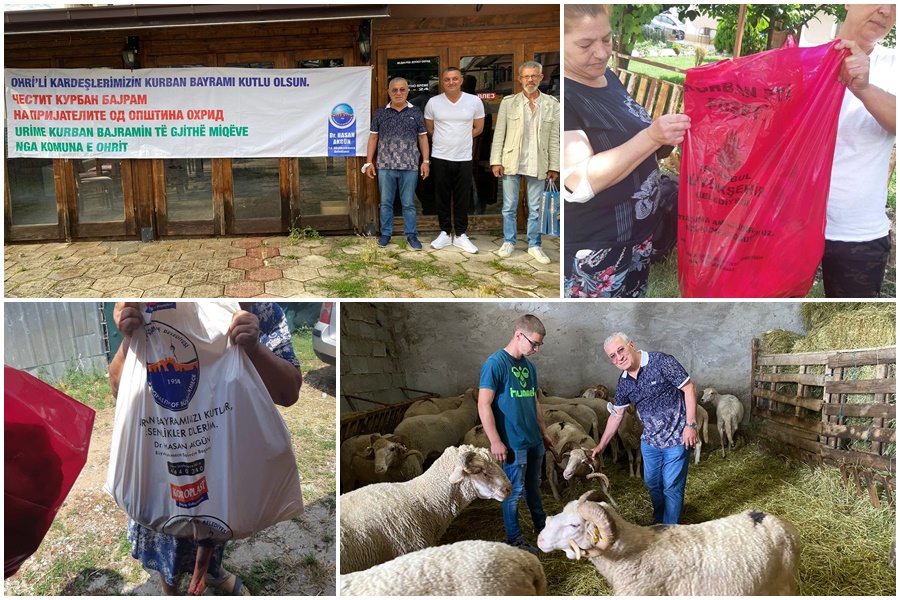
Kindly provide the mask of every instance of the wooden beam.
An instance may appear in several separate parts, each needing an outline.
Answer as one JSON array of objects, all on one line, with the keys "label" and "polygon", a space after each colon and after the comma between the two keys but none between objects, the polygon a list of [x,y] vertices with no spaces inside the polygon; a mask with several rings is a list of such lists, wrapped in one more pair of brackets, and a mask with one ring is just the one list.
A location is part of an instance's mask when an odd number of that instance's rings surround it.
[{"label": "wooden beam", "polygon": [[896,443],[896,430],[889,428],[873,427],[869,427],[853,425],[841,425],[826,423],[822,425],[822,433],[830,437],[832,436],[844,439],[851,439],[863,441],[875,441],[883,443]]},{"label": "wooden beam", "polygon": [[888,378],[884,379],[852,379],[839,381],[835,380],[829,381],[825,386],[825,393],[836,394],[887,394],[896,392],[896,382],[895,378]]},{"label": "wooden beam", "polygon": [[769,390],[765,390],[757,388],[752,392],[757,396],[776,402],[788,404],[792,406],[797,406],[818,412],[821,410],[822,402],[823,401],[809,398],[800,398],[795,396]]},{"label": "wooden beam", "polygon": [[809,352],[790,354],[764,354],[759,357],[758,364],[763,365],[794,366],[820,364],[826,364],[829,358],[836,355],[838,351],[821,351],[819,352]]},{"label": "wooden beam", "polygon": [[890,347],[873,348],[843,351],[840,352],[828,359],[827,365],[833,368],[844,367],[855,367],[868,365],[885,364],[892,364],[896,362],[896,346],[888,346]]},{"label": "wooden beam", "polygon": [[736,29],[736,35],[735,44],[733,52],[733,58],[736,59],[740,56],[743,34],[746,18],[746,4],[740,4],[739,7],[738,19]]},{"label": "wooden beam", "polygon": [[760,409],[756,409],[753,413],[755,416],[759,416],[773,422],[803,430],[806,438],[812,440],[817,440],[821,432],[822,425],[820,421],[772,411]]},{"label": "wooden beam", "polygon": [[792,431],[780,425],[773,423],[763,423],[760,429],[761,433],[778,441],[794,446],[811,453],[815,454],[819,453],[821,446],[818,442],[800,437],[794,433],[800,430]]},{"label": "wooden beam", "polygon": [[806,386],[815,386],[822,387],[829,381],[831,381],[831,377],[826,375],[805,373],[804,374],[794,373],[757,373],[755,376],[756,381],[779,383],[795,383]]},{"label": "wooden beam", "polygon": [[887,457],[864,453],[856,451],[848,451],[820,445],[820,453],[827,462],[836,466],[845,465],[856,465],[871,468],[882,471],[887,471],[891,473],[896,473],[896,459],[892,457]]},{"label": "wooden beam", "polygon": [[841,417],[865,417],[881,419],[892,419],[896,418],[896,406],[892,404],[851,404],[827,403],[822,405],[822,413],[825,415],[841,415]]}]

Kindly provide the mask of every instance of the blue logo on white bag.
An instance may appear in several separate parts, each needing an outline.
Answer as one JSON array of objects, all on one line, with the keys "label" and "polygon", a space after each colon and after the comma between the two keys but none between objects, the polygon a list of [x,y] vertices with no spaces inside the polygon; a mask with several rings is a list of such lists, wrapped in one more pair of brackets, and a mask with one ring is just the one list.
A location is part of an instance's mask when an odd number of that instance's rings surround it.
[{"label": "blue logo on white bag", "polygon": [[356,120],[353,107],[346,103],[342,103],[335,106],[332,110],[329,118],[328,131],[328,156],[354,156],[356,149]]},{"label": "blue logo on white bag", "polygon": [[196,348],[191,340],[174,328],[164,323],[156,321],[146,327],[147,335],[151,342],[151,348],[164,348],[162,357],[150,357],[156,360],[147,365],[148,382],[155,401],[158,405],[169,410],[178,411],[186,409],[197,389],[199,378],[199,363]]}]

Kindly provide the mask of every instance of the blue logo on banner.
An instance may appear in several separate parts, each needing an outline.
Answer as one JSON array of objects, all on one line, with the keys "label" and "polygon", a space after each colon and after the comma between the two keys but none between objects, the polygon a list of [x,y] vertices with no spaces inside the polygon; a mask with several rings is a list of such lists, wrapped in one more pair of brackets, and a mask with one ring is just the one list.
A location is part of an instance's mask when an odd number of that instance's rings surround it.
[{"label": "blue logo on banner", "polygon": [[328,156],[354,156],[356,149],[356,121],[353,109],[349,104],[341,103],[333,108],[329,119],[328,134]]}]

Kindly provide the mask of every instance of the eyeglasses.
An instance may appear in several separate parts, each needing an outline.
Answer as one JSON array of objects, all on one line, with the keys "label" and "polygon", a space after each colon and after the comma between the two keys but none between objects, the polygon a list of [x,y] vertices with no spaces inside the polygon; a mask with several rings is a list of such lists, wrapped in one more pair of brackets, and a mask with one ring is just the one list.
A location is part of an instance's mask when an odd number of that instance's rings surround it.
[{"label": "eyeglasses", "polygon": [[531,345],[532,350],[536,350],[541,346],[543,345],[543,342],[536,343],[530,340],[525,334],[520,332],[520,333],[525,340]]},{"label": "eyeglasses", "polygon": [[520,75],[521,78],[527,80],[539,80],[543,77],[541,76],[543,75],[540,74],[536,75]]}]

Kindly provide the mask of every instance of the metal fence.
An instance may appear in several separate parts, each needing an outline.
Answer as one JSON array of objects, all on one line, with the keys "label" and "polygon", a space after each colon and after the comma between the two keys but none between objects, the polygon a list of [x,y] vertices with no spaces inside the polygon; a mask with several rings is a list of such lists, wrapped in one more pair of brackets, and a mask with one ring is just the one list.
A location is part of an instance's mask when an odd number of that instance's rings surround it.
[{"label": "metal fence", "polygon": [[5,302],[4,307],[5,364],[28,372],[50,382],[63,380],[68,371],[108,373],[107,345],[102,315],[102,304],[94,302]]}]

